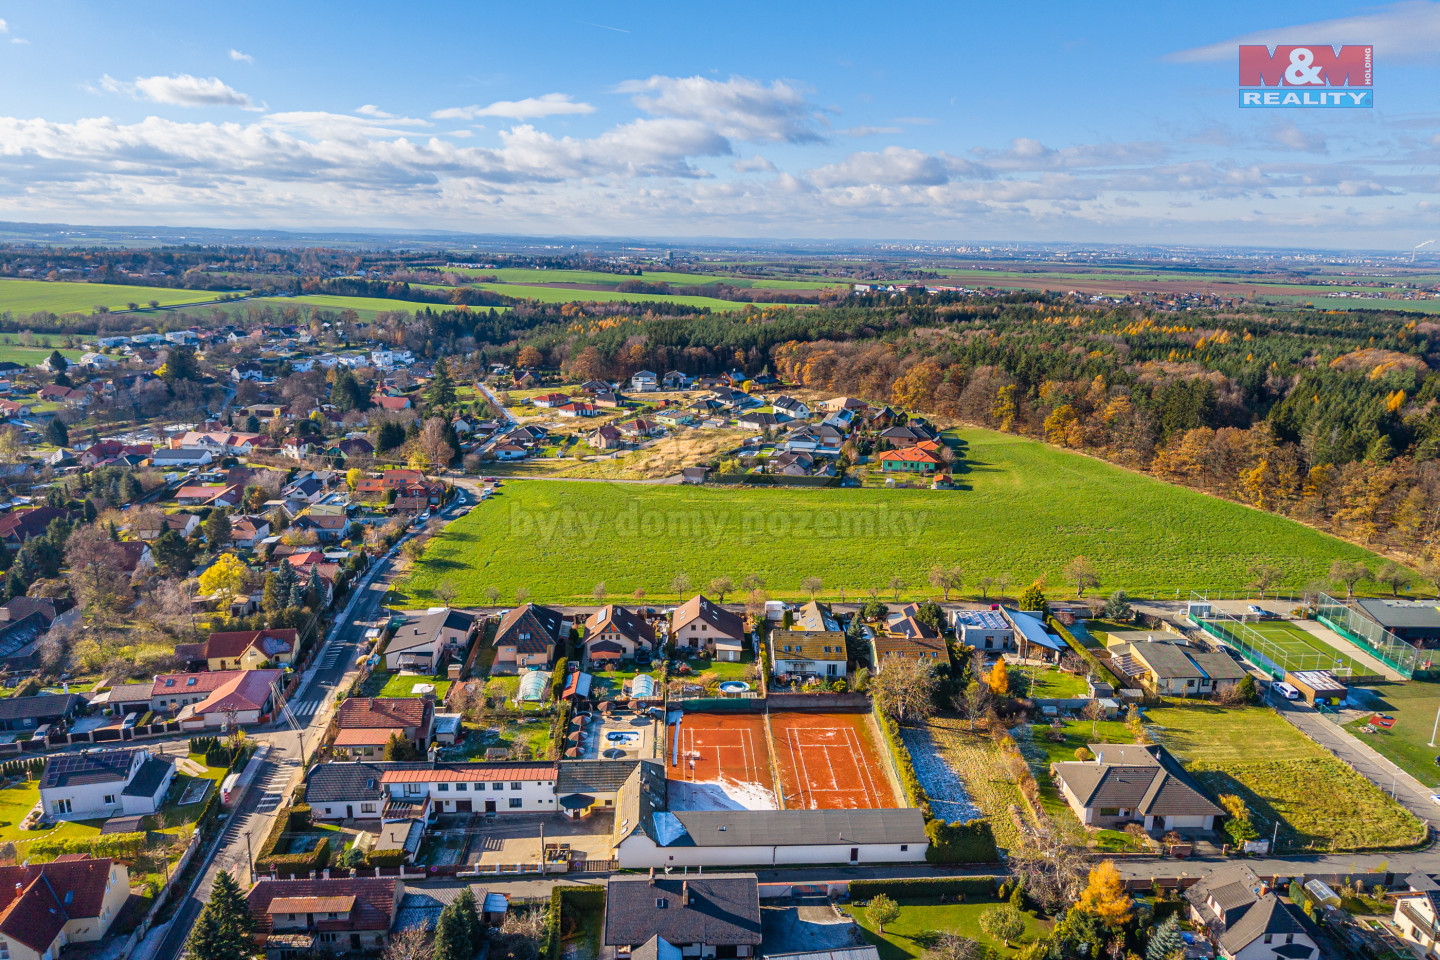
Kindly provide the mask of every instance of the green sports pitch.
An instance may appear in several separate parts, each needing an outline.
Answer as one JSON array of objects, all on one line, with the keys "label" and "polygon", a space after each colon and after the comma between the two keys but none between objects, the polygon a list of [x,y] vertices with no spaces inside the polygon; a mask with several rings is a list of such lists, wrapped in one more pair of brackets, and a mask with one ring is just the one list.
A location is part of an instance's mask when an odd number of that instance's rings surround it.
[{"label": "green sports pitch", "polygon": [[1227,633],[1239,633],[1242,640],[1241,647],[1249,646],[1287,671],[1326,670],[1345,676],[1372,675],[1377,672],[1375,667],[1340,650],[1294,624],[1275,620],[1245,621],[1243,629],[1237,629],[1233,621],[1224,621],[1223,626]]}]

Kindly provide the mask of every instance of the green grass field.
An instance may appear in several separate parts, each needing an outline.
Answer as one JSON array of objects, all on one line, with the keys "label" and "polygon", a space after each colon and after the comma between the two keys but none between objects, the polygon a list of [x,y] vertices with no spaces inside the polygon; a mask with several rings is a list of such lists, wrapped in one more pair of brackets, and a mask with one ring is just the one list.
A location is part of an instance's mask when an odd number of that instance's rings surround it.
[{"label": "green grass field", "polygon": [[[352,309],[365,318],[373,318],[376,313],[397,311],[412,314],[427,307],[438,311],[454,308],[444,304],[430,304],[405,300],[349,296],[322,295],[316,294],[290,297],[259,298],[245,303],[260,305],[269,304],[282,309],[287,306],[302,308],[317,307],[323,310],[340,311]],[[470,307],[477,311],[489,311],[492,307]],[[499,311],[505,311],[509,307],[494,307]]]},{"label": "green grass field", "polygon": [[1422,783],[1440,789],[1440,766],[1435,765],[1434,758],[1440,755],[1440,748],[1431,748],[1429,744],[1440,702],[1440,683],[1412,681],[1401,684],[1378,685],[1370,689],[1377,695],[1370,705],[1375,713],[1393,717],[1395,722],[1390,729],[1377,728],[1376,733],[1364,733],[1359,730],[1369,721],[1371,714],[1345,725],[1355,736],[1395,763]]},{"label": "green grass field", "polygon": [[1213,796],[1231,792],[1244,798],[1262,835],[1268,835],[1274,821],[1280,821],[1281,852],[1394,849],[1412,846],[1425,836],[1425,826],[1382,791],[1298,731],[1267,707],[1229,708],[1197,702],[1146,710],[1147,726]]},{"label": "green grass field", "polygon": [[[0,361],[7,361],[32,366],[41,362],[51,354],[55,348],[0,345]],[[75,360],[82,356],[83,351],[78,350],[60,349],[61,354],[68,359]]]},{"label": "green grass field", "polygon": [[95,306],[102,305],[112,310],[125,310],[128,303],[134,302],[143,306],[153,299],[165,306],[191,304],[214,300],[219,294],[214,291],[181,290],[168,288],[111,284],[10,279],[0,279],[0,311],[9,311],[16,316],[46,311],[58,314],[71,313],[90,314]]},{"label": "green grass field", "polygon": [[805,577],[822,577],[824,597],[858,597],[873,586],[884,591],[892,575],[901,578],[903,596],[930,595],[926,573],[935,562],[963,566],[968,589],[981,576],[1007,572],[1016,586],[1041,577],[1062,592],[1062,567],[1080,553],[1096,564],[1103,592],[1122,587],[1133,594],[1174,597],[1177,590],[1244,587],[1247,566],[1263,558],[1285,568],[1288,583],[1298,585],[1323,575],[1336,556],[1378,563],[1374,554],[1283,518],[1230,503],[1024,439],[981,430],[961,431],[969,459],[960,490],[765,489],[511,480],[494,500],[445,528],[404,585],[413,607],[431,604],[435,585],[453,578],[462,604],[479,604],[488,585],[511,597],[522,586],[538,601],[588,601],[595,583],[603,581],[612,596],[644,589],[651,600],[671,596],[669,581],[682,572],[701,585],[722,574],[737,582],[754,572],[772,596],[800,598]]},{"label": "green grass field", "polygon": [[954,932],[984,944],[995,956],[1014,957],[1019,950],[1047,933],[1050,925],[1027,914],[1025,934],[1010,949],[989,938],[980,928],[979,919],[983,913],[997,905],[993,900],[951,904],[941,904],[918,900],[897,900],[901,910],[900,918],[886,925],[885,933],[881,935],[867,917],[864,907],[858,904],[844,908],[862,928],[867,941],[877,947],[881,960],[910,960],[928,955],[927,943],[936,932]]},{"label": "green grass field", "polygon": [[705,307],[717,312],[744,310],[747,304],[701,296],[685,296],[662,294],[627,293],[614,290],[587,290],[561,287],[529,286],[514,284],[478,283],[475,287],[511,297],[522,299],[532,299],[545,303],[634,301],[667,302],[693,307]]},{"label": "green grass field", "polygon": [[1287,653],[1287,662],[1279,664],[1291,670],[1324,670],[1349,669],[1355,676],[1375,673],[1373,667],[1338,650],[1296,625],[1280,621],[1259,621],[1249,625],[1258,633]]}]

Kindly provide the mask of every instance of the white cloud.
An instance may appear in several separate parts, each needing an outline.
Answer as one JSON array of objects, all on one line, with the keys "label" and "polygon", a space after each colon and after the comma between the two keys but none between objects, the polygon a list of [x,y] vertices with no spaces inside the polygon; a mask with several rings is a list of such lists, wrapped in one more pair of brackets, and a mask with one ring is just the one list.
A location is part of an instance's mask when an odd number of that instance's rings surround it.
[{"label": "white cloud", "polygon": [[236,90],[217,78],[200,78],[185,73],[174,76],[157,76],[138,78],[131,84],[119,81],[107,75],[102,77],[101,84],[104,89],[137,99],[172,105],[198,107],[230,106],[248,110],[261,110],[249,96]]},{"label": "white cloud", "polygon": [[903,132],[899,126],[888,126],[878,127],[861,125],[855,127],[836,130],[836,134],[854,138],[861,138],[882,135],[894,135]]},{"label": "white cloud", "polygon": [[231,48],[228,55],[232,61],[242,62],[254,64],[254,56],[242,52],[237,49]]},{"label": "white cloud", "polygon": [[775,172],[777,168],[772,162],[761,155],[757,154],[749,158],[742,158],[735,161],[731,164],[731,168],[738,173]]},{"label": "white cloud", "polygon": [[724,82],[697,76],[681,78],[655,75],[645,80],[628,81],[617,86],[617,92],[631,93],[636,106],[653,115],[687,119],[705,123],[722,136],[738,140],[801,143],[821,140],[815,128],[817,109],[807,102],[801,87],[777,80],[767,85],[751,79],[734,77]]},{"label": "white cloud", "polygon": [[5,34],[9,32],[9,27],[7,21],[0,17],[0,34]]},{"label": "white cloud", "polygon": [[1373,44],[1379,56],[1394,60],[1432,59],[1440,49],[1440,3],[1423,0],[1406,0],[1358,15],[1260,30],[1216,43],[1172,53],[1166,58],[1173,62],[1206,62],[1234,60],[1239,44],[1287,44],[1321,42],[1334,44]]},{"label": "white cloud", "polygon": [[1294,122],[1286,123],[1271,130],[1269,136],[1269,145],[1278,148],[1314,153],[1325,153],[1327,149],[1327,138],[1322,130],[1302,130]]},{"label": "white cloud", "polygon": [[550,93],[517,101],[497,101],[486,106],[473,105],[436,110],[430,116],[435,119],[471,120],[481,117],[497,117],[515,120],[535,119],[561,115],[580,115],[593,113],[596,109],[588,103],[576,102],[568,94]]},{"label": "white cloud", "polygon": [[880,152],[853,152],[841,163],[824,166],[811,172],[808,179],[823,187],[832,186],[874,184],[933,186],[949,182],[950,174],[944,161],[933,155],[906,148],[891,146]]}]

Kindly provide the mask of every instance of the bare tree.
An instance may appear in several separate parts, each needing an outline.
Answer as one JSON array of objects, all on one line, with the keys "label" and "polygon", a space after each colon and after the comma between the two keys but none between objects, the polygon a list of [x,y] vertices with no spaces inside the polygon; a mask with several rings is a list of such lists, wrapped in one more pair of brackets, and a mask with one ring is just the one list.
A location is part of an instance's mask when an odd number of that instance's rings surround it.
[{"label": "bare tree", "polygon": [[604,581],[598,581],[592,589],[592,598],[598,603],[602,602],[606,595],[606,585]]},{"label": "bare tree", "polygon": [[434,954],[433,935],[423,927],[408,927],[394,933],[390,938],[390,942],[381,954],[382,960],[431,960]]},{"label": "bare tree", "polygon": [[1082,555],[1076,557],[1066,565],[1063,571],[1064,577],[1076,590],[1076,598],[1081,597],[1086,589],[1098,588],[1101,583],[1093,563],[1087,558]]},{"label": "bare tree", "polygon": [[1002,570],[994,576],[994,582],[998,596],[1004,596],[1011,579],[1010,573]]},{"label": "bare tree", "polygon": [[1363,563],[1341,559],[1336,559],[1332,564],[1329,571],[1329,577],[1333,582],[1342,583],[1347,589],[1347,598],[1353,598],[1354,588],[1358,582],[1370,576],[1370,571]]},{"label": "bare tree", "polygon": [[452,579],[447,578],[434,588],[434,593],[437,599],[441,601],[447,609],[449,609],[458,592],[456,585]]},{"label": "bare tree", "polygon": [[682,572],[672,577],[670,583],[670,590],[682,599],[689,591],[692,585],[691,578],[686,574]]},{"label": "bare tree", "polygon": [[516,591],[516,606],[522,606],[529,600],[530,592],[526,587],[519,587]]},{"label": "bare tree", "polygon": [[896,656],[884,658],[873,673],[868,686],[881,708],[899,723],[922,720],[936,713],[934,699],[939,686],[939,678],[934,664],[926,661]]},{"label": "bare tree", "polygon": [[500,593],[499,589],[492,585],[486,588],[484,592],[487,600],[488,605],[493,607],[497,604]]},{"label": "bare tree", "polygon": [[748,593],[757,590],[763,589],[765,585],[765,581],[758,575],[754,573],[750,573],[743,578],[740,587]]},{"label": "bare tree", "polygon": [[1053,818],[1044,833],[1037,831],[1029,835],[1021,845],[1008,851],[1012,876],[1023,877],[1026,896],[1037,903],[1046,914],[1052,914],[1077,901],[1084,887],[1088,864],[1083,854],[1079,823],[1067,818]]},{"label": "bare tree", "polygon": [[901,592],[905,587],[905,582],[898,575],[891,577],[887,583],[887,587],[892,591],[894,602],[898,602]]},{"label": "bare tree", "polygon": [[769,597],[763,589],[755,588],[748,593],[746,600],[746,612],[757,625],[766,617],[766,607]]},{"label": "bare tree", "polygon": [[801,585],[813,602],[823,586],[823,580],[818,576],[812,576],[804,578]]},{"label": "bare tree", "polygon": [[1092,740],[1098,739],[1098,720],[1103,718],[1105,714],[1105,710],[1098,701],[1092,699],[1087,702],[1082,712],[1083,718],[1092,720]]},{"label": "bare tree", "polygon": [[988,684],[976,679],[967,685],[956,707],[967,718],[970,730],[973,731],[977,720],[986,716],[993,702],[993,694]]},{"label": "bare tree", "polygon": [[708,591],[712,594],[716,595],[717,602],[723,603],[726,595],[734,591],[735,587],[733,582],[730,577],[722,575],[711,580],[708,586]]},{"label": "bare tree", "polygon": [[1249,566],[1248,571],[1251,577],[1250,585],[1259,591],[1261,600],[1265,598],[1265,593],[1283,579],[1283,571],[1276,565],[1266,562],[1257,562]]},{"label": "bare tree", "polygon": [[69,582],[83,608],[92,616],[117,609],[123,599],[128,604],[131,597],[130,576],[125,572],[126,556],[124,549],[108,537],[105,532],[94,526],[86,526],[72,533],[66,543],[66,560],[70,567]]},{"label": "bare tree", "polygon": [[977,583],[982,592],[982,600],[988,599],[988,591],[996,585],[996,578],[987,575],[980,578]]},{"label": "bare tree", "polygon": [[1392,591],[1392,597],[1398,597],[1398,593],[1401,588],[1408,589],[1413,582],[1413,578],[1409,571],[1392,561],[1388,561],[1379,568],[1374,577],[1375,582],[1390,587]]}]

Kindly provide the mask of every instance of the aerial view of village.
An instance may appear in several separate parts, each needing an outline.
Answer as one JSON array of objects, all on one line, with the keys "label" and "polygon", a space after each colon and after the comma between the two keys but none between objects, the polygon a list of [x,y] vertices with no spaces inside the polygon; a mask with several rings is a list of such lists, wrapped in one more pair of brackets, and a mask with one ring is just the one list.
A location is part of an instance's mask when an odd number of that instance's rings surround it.
[{"label": "aerial view of village", "polygon": [[1440,3],[1088,8],[1046,3],[991,10],[912,4],[877,10],[569,5],[507,10],[461,3],[192,5],[59,0],[0,7],[0,73],[11,96],[0,117],[0,960],[312,960],[1440,960],[1440,255],[1433,133]]}]

